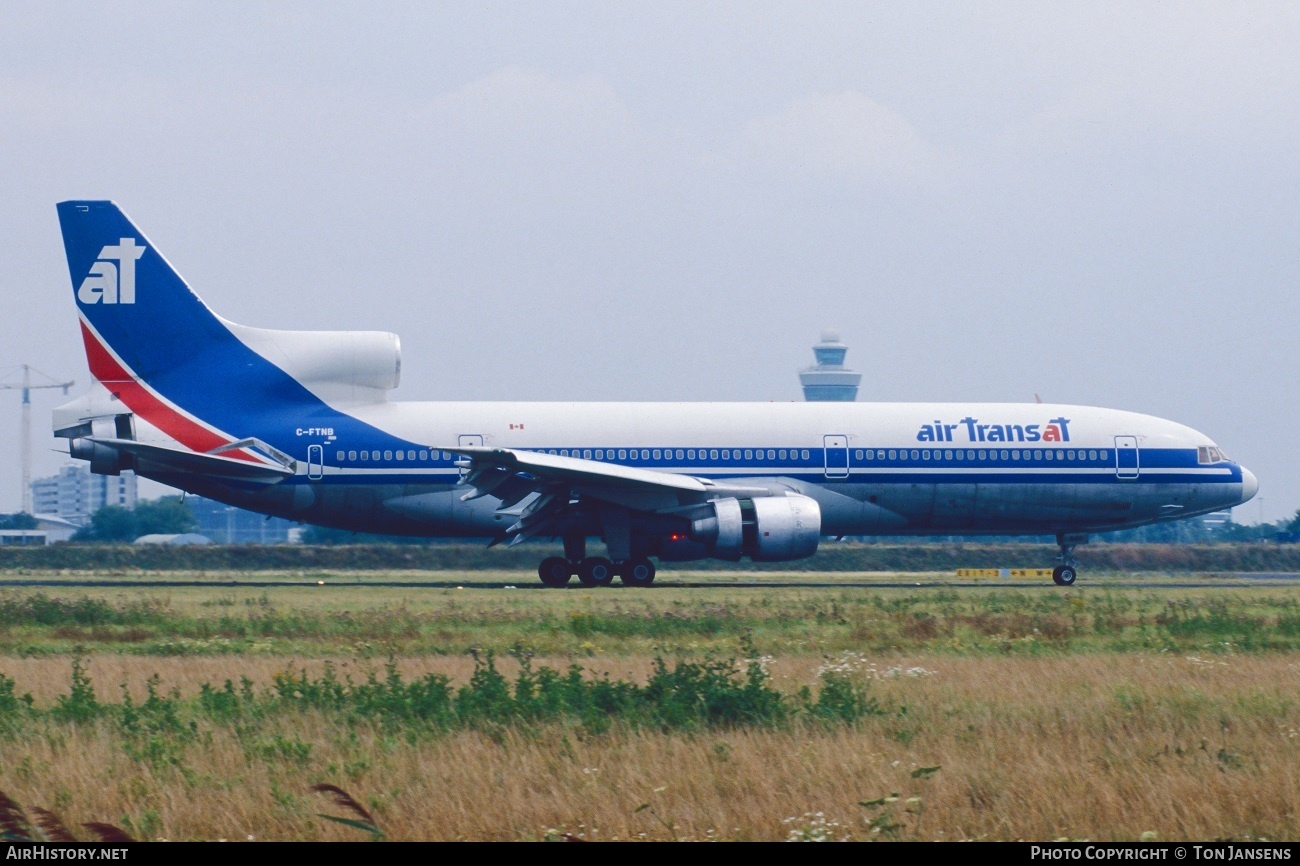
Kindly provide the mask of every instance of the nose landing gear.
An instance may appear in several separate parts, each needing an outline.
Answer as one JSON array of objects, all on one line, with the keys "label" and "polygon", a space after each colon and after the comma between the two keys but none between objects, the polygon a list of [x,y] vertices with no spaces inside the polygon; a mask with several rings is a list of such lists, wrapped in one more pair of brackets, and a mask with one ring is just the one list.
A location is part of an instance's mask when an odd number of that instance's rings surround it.
[{"label": "nose landing gear", "polygon": [[1057,558],[1059,563],[1053,570],[1053,580],[1056,585],[1063,586],[1070,586],[1075,583],[1077,576],[1077,565],[1074,555],[1075,548],[1080,544],[1086,543],[1088,539],[1087,534],[1079,534],[1059,533],[1056,537],[1060,552]]}]

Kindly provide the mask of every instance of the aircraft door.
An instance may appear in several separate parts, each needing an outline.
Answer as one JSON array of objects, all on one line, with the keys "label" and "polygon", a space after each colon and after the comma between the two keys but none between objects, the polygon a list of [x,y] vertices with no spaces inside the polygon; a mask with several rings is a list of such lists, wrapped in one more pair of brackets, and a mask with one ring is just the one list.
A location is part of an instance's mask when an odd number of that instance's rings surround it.
[{"label": "aircraft door", "polygon": [[1140,468],[1140,458],[1137,438],[1133,436],[1115,436],[1116,474],[1119,479],[1135,479],[1139,476]]},{"label": "aircraft door", "polygon": [[308,478],[312,480],[318,480],[322,477],[323,471],[323,447],[318,444],[313,444],[308,447]]},{"label": "aircraft door", "polygon": [[844,479],[849,478],[848,437],[843,435],[824,435],[825,477],[829,479]]},{"label": "aircraft door", "polygon": [[[484,444],[484,436],[481,434],[460,434],[458,437],[458,445],[465,447],[482,447]],[[460,476],[463,478],[466,474],[466,468],[460,468]]]}]

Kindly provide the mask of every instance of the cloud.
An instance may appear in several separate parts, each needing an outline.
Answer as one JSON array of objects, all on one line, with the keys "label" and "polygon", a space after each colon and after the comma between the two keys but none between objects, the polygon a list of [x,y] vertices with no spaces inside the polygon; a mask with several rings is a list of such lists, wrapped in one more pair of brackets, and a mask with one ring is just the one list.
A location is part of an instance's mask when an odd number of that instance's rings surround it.
[{"label": "cloud", "polygon": [[750,161],[776,169],[878,184],[909,185],[934,181],[943,168],[944,158],[904,116],[858,91],[816,95],[790,103],[782,111],[752,120],[742,132],[742,151]]},{"label": "cloud", "polygon": [[632,137],[636,124],[631,113],[605,81],[595,77],[555,78],[533,69],[510,66],[435,98],[428,106],[424,119],[456,139],[473,141],[475,147],[487,146],[493,150],[518,151],[562,149],[571,153],[597,154]]}]

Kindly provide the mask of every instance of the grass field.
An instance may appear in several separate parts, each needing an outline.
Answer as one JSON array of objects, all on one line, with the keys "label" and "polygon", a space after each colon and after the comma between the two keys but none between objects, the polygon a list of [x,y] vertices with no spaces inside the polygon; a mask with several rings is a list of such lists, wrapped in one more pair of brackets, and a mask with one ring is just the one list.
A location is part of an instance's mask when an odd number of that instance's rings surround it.
[{"label": "grass field", "polygon": [[24,806],[52,809],[69,825],[107,820],[144,839],[366,839],[371,833],[320,816],[358,817],[310,788],[328,782],[352,792],[387,839],[773,839],[800,838],[905,839],[1293,839],[1300,836],[1300,587],[1121,588],[1099,581],[1073,588],[870,588],[737,585],[684,589],[543,591],[475,588],[471,577],[466,589],[387,588],[385,575],[366,575],[366,587],[330,585],[340,576],[322,573],[323,586],[240,588],[214,574],[212,587],[41,588],[0,590],[0,789]]}]

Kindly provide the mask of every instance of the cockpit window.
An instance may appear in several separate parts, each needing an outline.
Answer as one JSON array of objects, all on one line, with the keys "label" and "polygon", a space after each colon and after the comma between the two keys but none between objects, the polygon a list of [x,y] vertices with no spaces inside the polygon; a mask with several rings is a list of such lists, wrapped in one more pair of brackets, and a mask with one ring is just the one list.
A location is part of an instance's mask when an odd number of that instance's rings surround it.
[{"label": "cockpit window", "polygon": [[1228,457],[1222,450],[1215,446],[1202,446],[1198,448],[1198,463],[1203,464],[1209,464],[1228,461]]}]

